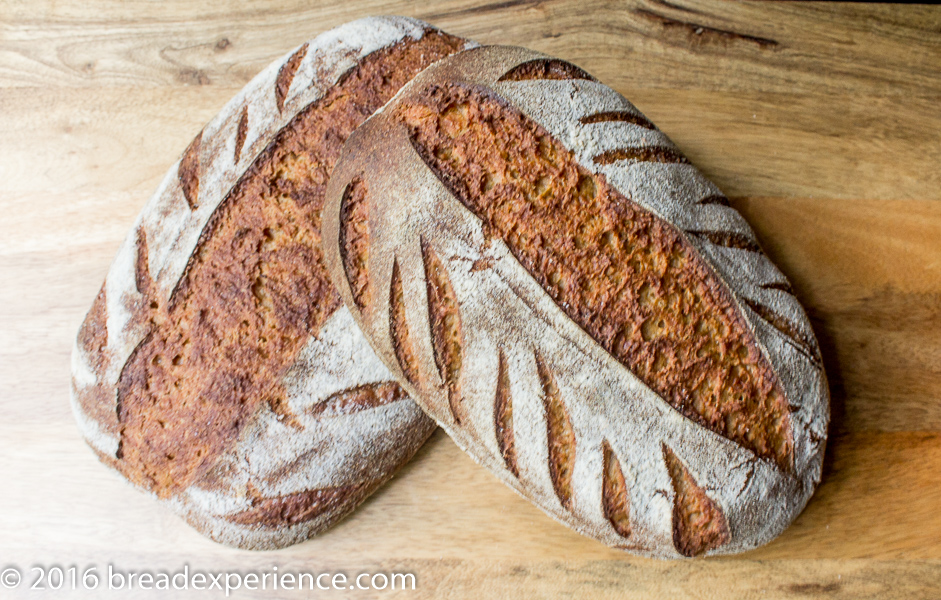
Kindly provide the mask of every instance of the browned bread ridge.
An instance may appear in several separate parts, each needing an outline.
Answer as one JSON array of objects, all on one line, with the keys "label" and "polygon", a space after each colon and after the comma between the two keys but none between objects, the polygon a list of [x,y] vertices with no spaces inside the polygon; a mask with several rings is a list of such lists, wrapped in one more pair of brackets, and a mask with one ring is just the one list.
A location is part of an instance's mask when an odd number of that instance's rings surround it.
[{"label": "browned bread ridge", "polygon": [[[408,392],[474,458],[553,517],[604,543],[648,556],[673,558],[741,552],[770,541],[799,514],[819,481],[829,414],[829,396],[819,350],[808,320],[786,280],[762,252],[750,228],[724,197],[655,126],[624,98],[573,65],[523,49],[490,46],[459,53],[423,72],[349,138],[328,187],[324,221],[325,262],[344,300],[371,343]],[[342,243],[346,231],[358,231],[355,247]]]},{"label": "browned bread ridge", "polygon": [[358,505],[416,452],[434,428],[370,349],[330,282],[322,261],[320,227],[325,185],[343,143],[353,130],[422,69],[468,44],[411,18],[384,17],[359,20],[325,33],[291,52],[259,74],[197,135],[141,214],[120,251],[80,331],[73,355],[73,408],[82,433],[103,462],[172,507],[200,531],[221,542],[246,548],[275,548],[298,542],[332,525]]}]

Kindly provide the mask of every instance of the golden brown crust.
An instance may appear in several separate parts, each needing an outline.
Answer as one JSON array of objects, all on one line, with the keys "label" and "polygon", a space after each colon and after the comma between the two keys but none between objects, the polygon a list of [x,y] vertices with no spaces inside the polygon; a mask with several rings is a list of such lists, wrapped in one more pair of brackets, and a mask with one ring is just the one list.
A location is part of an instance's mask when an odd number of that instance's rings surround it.
[{"label": "golden brown crust", "polygon": [[108,356],[105,350],[108,342],[106,285],[103,284],[79,330],[77,341],[81,349],[93,359],[92,368],[97,373],[103,373],[107,367]]},{"label": "golden brown crust", "polygon": [[285,99],[290,89],[291,84],[302,59],[306,55],[308,47],[306,42],[280,67],[276,82],[275,91],[276,104],[279,111],[282,111]]},{"label": "golden brown crust", "polygon": [[[407,40],[369,56],[321,99],[304,109],[272,142],[213,214],[174,294],[148,336],[135,351],[122,372],[118,390],[121,437],[122,470],[131,481],[165,497],[183,490],[212,465],[263,403],[285,416],[279,382],[310,335],[314,336],[340,303],[323,267],[320,246],[320,214],[326,180],[341,145],[352,130],[425,65],[455,50],[464,41],[432,32],[419,40]],[[197,205],[199,137],[185,154],[179,176],[190,205]],[[289,62],[278,77],[278,89],[287,90],[297,64]]]},{"label": "golden brown crust", "polygon": [[515,67],[502,76],[498,81],[520,81],[541,79],[546,80],[561,80],[578,79],[595,81],[593,77],[583,70],[565,61],[548,59],[537,59],[525,62]]},{"label": "golden brown crust", "polygon": [[611,122],[617,122],[628,123],[639,126],[645,129],[656,130],[655,125],[644,117],[638,114],[621,110],[619,111],[603,111],[594,113],[580,118],[579,122],[583,125]]},{"label": "golden brown crust", "polygon": [[189,145],[185,151],[179,165],[178,176],[185,199],[191,209],[196,209],[198,205],[199,181],[199,155],[201,144],[202,131],[200,132]]},{"label": "golden brown crust", "polygon": [[720,547],[730,540],[729,526],[722,510],[697,483],[688,470],[670,448],[664,445],[663,450],[665,463],[670,474],[674,489],[673,530],[674,545],[679,553],[687,557],[695,557]]},{"label": "golden brown crust", "polygon": [[[669,446],[729,525],[727,542],[705,526],[688,545],[709,555],[741,552],[771,541],[798,515],[819,479],[828,399],[823,370],[749,307],[751,301],[767,307],[811,336],[805,313],[786,289],[785,278],[765,256],[744,243],[756,244],[753,233],[716,188],[688,163],[645,160],[644,148],[676,148],[663,134],[636,116],[637,110],[610,88],[582,78],[554,78],[548,69],[533,69],[524,78],[518,65],[551,60],[521,48],[483,47],[452,56],[417,76],[389,105],[355,132],[332,176],[325,222],[325,256],[332,276],[343,280],[338,244],[339,201],[343,187],[356,176],[382,192],[383,202],[370,210],[372,285],[388,289],[393,271],[407,284],[403,311],[411,325],[431,323],[434,315],[418,290],[429,281],[422,250],[430,246],[448,271],[463,324],[464,419],[456,425],[445,386],[403,384],[411,395],[475,459],[554,518],[612,546],[654,557],[683,558],[673,539],[674,486],[662,445]],[[731,406],[721,394],[694,398],[682,388],[717,370],[720,384],[737,395],[735,366],[754,368],[750,384],[769,413],[750,415],[766,432],[737,431],[741,443],[727,435],[744,417],[731,413],[731,425],[714,409]],[[382,358],[395,363],[387,306],[357,310],[348,286],[339,286],[344,302]],[[413,331],[418,369],[431,375],[437,367],[433,336],[418,328]],[[510,401],[518,477],[506,458],[504,406]],[[594,158],[617,149],[638,151],[631,158],[601,165]],[[747,445],[750,437],[772,441],[758,454]]]},{"label": "golden brown crust", "polygon": [[238,122],[235,143],[234,159],[232,163],[238,164],[247,134],[248,128],[248,109],[245,105],[242,110]]},{"label": "golden brown crust", "polygon": [[[100,379],[107,371],[111,362],[111,357],[108,351],[107,304],[106,284],[103,284],[78,332],[77,341],[78,350],[90,358],[88,366],[96,379]],[[113,404],[114,391],[96,381],[94,385],[82,388],[80,392],[75,395],[75,399],[81,409],[90,419],[105,426],[109,433],[117,433],[118,426]]]},{"label": "golden brown crust", "polygon": [[460,423],[462,418],[461,371],[463,344],[460,313],[455,294],[446,270],[437,255],[429,246],[422,245],[422,254],[426,276],[430,323],[436,364],[441,378],[447,389],[451,411],[455,423]]},{"label": "golden brown crust", "polygon": [[622,537],[629,538],[631,534],[628,491],[620,463],[606,439],[602,444],[603,465],[602,472],[602,501],[604,514],[615,530]]},{"label": "golden brown crust", "polygon": [[389,317],[390,331],[394,352],[399,366],[408,382],[413,385],[419,385],[419,373],[405,313],[404,291],[397,261],[394,261],[390,283],[390,312]]},{"label": "golden brown crust", "polygon": [[546,415],[549,467],[549,472],[555,490],[560,502],[564,508],[571,510],[574,496],[573,483],[573,473],[576,457],[576,440],[570,417],[553,376],[537,353],[536,360],[537,368],[541,384]]},{"label": "golden brown crust", "polygon": [[327,415],[331,416],[346,415],[365,410],[372,409],[391,404],[407,398],[406,394],[398,384],[393,381],[388,381],[379,383],[363,385],[336,393],[314,407],[309,413],[316,415]]},{"label": "golden brown crust", "polygon": [[592,174],[578,164],[571,153],[536,123],[491,95],[466,87],[442,84],[399,108],[397,117],[407,127],[421,156],[463,203],[484,221],[484,227],[505,241],[512,252],[566,313],[645,383],[686,416],[788,469],[792,461],[788,408],[781,387],[734,303],[700,256],[675,228],[632,202],[609,185],[603,176]]},{"label": "golden brown crust", "polygon": [[684,156],[677,151],[669,148],[655,147],[649,147],[645,148],[621,148],[609,150],[595,156],[594,162],[599,165],[607,165],[615,163],[619,161],[632,160],[647,162],[674,163],[687,163],[688,161]]},{"label": "golden brown crust", "polygon": [[349,504],[352,496],[366,496],[369,490],[364,483],[333,488],[320,488],[282,496],[264,497],[253,495],[250,509],[228,516],[228,520],[234,523],[275,529],[298,524],[312,519],[329,509],[336,509],[345,504]]},{"label": "golden brown crust", "polygon": [[370,302],[371,291],[369,286],[368,267],[369,227],[368,218],[367,193],[365,186],[360,179],[354,179],[348,186],[341,205],[341,237],[342,255],[345,269],[358,309],[363,310]]},{"label": "golden brown crust", "polygon": [[119,251],[73,352],[73,408],[81,433],[102,461],[158,496],[199,531],[220,542],[248,549],[272,549],[299,542],[332,526],[411,458],[435,427],[405,395],[353,325],[349,311],[336,309],[336,293],[318,268],[319,213],[324,183],[346,135],[420,69],[467,44],[414,19],[382,17],[363,19],[327,32],[262,71],[207,124],[158,188]]},{"label": "golden brown crust", "polygon": [[507,467],[514,477],[519,477],[519,469],[517,461],[515,445],[515,437],[513,427],[513,409],[509,376],[504,353],[501,349],[498,353],[498,367],[496,393],[494,408],[495,431],[500,452]]}]

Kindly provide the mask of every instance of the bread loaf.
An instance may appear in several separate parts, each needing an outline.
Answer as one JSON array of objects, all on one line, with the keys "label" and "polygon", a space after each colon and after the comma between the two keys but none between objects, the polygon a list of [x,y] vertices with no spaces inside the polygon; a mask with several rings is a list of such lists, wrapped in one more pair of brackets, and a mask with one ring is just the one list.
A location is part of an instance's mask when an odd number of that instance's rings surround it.
[{"label": "bread loaf", "polygon": [[345,302],[378,353],[412,397],[478,462],[556,519],[611,546],[652,557],[674,558],[742,552],[768,542],[788,526],[804,507],[819,480],[829,417],[829,395],[817,341],[786,279],[761,250],[751,229],[720,192],[628,101],[575,66],[520,48],[486,47],[461,52],[424,71],[350,137],[328,185],[324,221],[325,262]]},{"label": "bread loaf", "polygon": [[415,453],[435,427],[403,392],[363,338],[330,283],[322,263],[320,229],[324,187],[340,149],[350,132],[425,66],[468,45],[466,41],[406,18],[371,18],[353,22],[323,34],[282,57],[254,78],[194,139],[144,209],[121,248],[80,331],[73,354],[72,406],[82,433],[103,462],[167,504],[200,531],[222,543],[256,549],[283,547],[326,529],[358,505]]}]

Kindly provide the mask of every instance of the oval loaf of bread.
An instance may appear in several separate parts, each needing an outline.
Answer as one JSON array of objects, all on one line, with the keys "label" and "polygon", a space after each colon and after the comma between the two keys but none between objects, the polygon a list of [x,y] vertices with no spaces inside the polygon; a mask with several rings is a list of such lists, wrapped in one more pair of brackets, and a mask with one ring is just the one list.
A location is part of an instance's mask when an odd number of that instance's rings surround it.
[{"label": "oval loaf of bread", "polygon": [[379,354],[412,396],[472,457],[556,519],[607,544],[647,556],[674,558],[742,552],[768,542],[788,526],[802,509],[819,481],[829,415],[829,395],[819,349],[807,317],[784,277],[761,250],[751,229],[717,189],[628,101],[575,66],[520,48],[488,47],[462,51],[423,72],[349,138],[328,186],[324,220],[324,260],[345,302]]},{"label": "oval loaf of bread", "polygon": [[171,506],[198,530],[218,541],[245,548],[268,549],[295,543],[322,531],[351,511],[415,454],[435,426],[404,393],[367,344],[327,277],[320,248],[320,222],[326,181],[346,137],[410,79],[436,60],[465,48],[469,43],[408,18],[369,18],[346,24],[302,45],[261,72],[198,134],[144,209],[121,248],[80,331],[73,354],[72,406],[82,433],[103,462]]}]

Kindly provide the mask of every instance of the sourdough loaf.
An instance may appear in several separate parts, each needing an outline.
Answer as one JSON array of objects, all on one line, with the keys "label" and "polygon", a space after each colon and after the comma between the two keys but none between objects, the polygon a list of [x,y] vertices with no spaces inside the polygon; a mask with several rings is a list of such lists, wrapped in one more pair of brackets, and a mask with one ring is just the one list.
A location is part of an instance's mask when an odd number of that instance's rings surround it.
[{"label": "sourdough loaf", "polygon": [[320,224],[325,185],[343,142],[351,131],[424,67],[468,44],[416,20],[389,17],[358,20],[328,32],[290,52],[260,73],[197,135],[142,212],[120,250],[79,333],[73,355],[72,404],[81,432],[102,461],[170,506],[201,532],[222,543],[255,549],[283,547],[324,530],[353,509],[413,456],[435,427],[398,386],[362,336],[327,277],[320,250]]},{"label": "sourdough loaf", "polygon": [[327,189],[324,226],[325,262],[355,320],[410,395],[475,459],[554,518],[609,545],[647,556],[672,558],[734,553],[760,546],[778,535],[801,511],[819,481],[829,415],[829,398],[820,352],[807,317],[784,277],[762,251],[749,227],[720,191],[686,160],[673,143],[624,98],[573,65],[520,48],[488,47],[461,52],[424,71],[349,138]]}]

